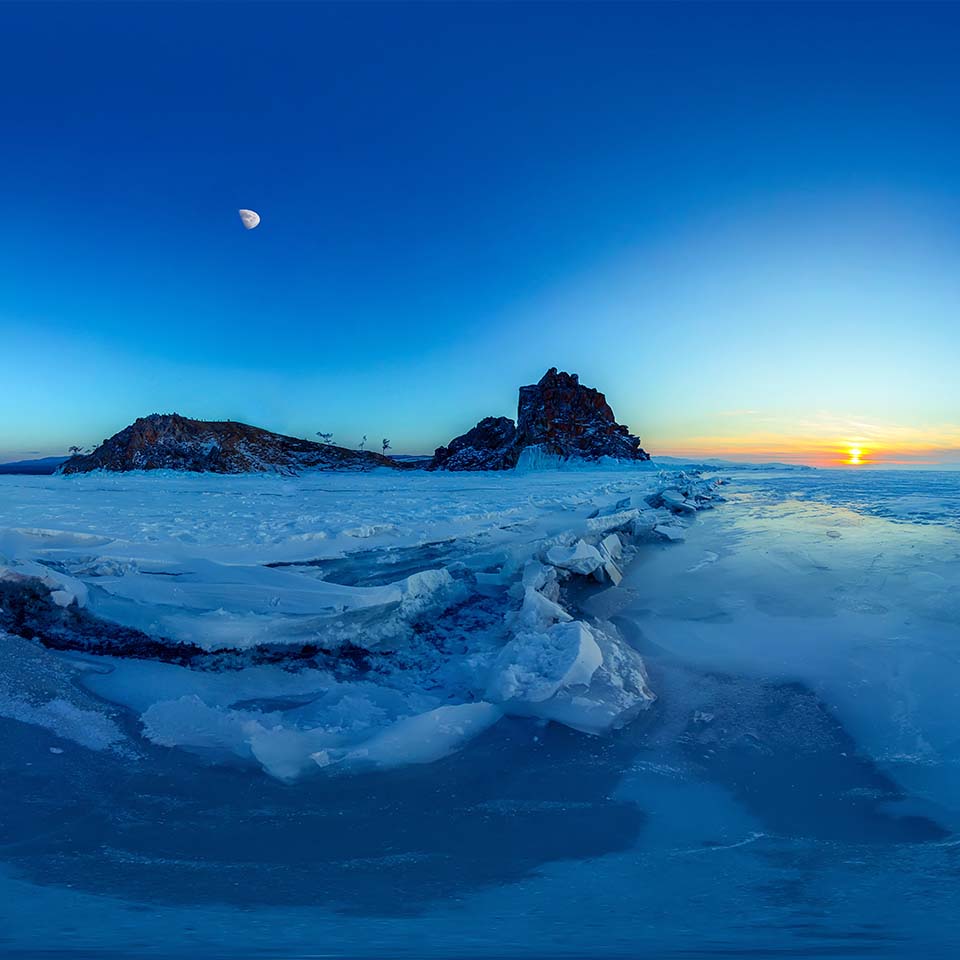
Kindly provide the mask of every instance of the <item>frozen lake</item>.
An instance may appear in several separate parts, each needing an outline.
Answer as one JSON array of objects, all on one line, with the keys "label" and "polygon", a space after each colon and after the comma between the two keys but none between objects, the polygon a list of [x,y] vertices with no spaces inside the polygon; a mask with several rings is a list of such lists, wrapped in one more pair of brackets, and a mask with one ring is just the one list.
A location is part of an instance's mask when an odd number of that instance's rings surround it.
[{"label": "frozen lake", "polygon": [[[622,721],[598,737],[582,732],[587,714],[563,713],[558,723],[494,697],[486,675],[501,664],[503,644],[531,627],[503,616],[522,563],[546,543],[568,544],[568,531],[600,530],[605,516],[663,486],[650,471],[576,471],[524,476],[328,476],[312,480],[134,477],[0,478],[0,564],[45,576],[103,620],[198,649],[194,666],[49,651],[20,637],[0,637],[0,949],[8,956],[278,957],[743,956],[952,957],[960,923],[960,473],[847,471],[730,473],[723,504],[697,514],[679,540],[640,536],[628,550],[621,584],[566,581],[560,601],[586,623],[611,623],[643,661],[656,702],[623,705]],[[359,675],[247,662],[251,651],[320,637],[331,644],[347,631],[363,640]],[[397,723],[448,706],[472,708],[490,700],[493,715],[477,727],[459,722],[431,757],[413,754],[423,729],[397,744]],[[237,660],[219,672],[207,659],[211,650]]]}]

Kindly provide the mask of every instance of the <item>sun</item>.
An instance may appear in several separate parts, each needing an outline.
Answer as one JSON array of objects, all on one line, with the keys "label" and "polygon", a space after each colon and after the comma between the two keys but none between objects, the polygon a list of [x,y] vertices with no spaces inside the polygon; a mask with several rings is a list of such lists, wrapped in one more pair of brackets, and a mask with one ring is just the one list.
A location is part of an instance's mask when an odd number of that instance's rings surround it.
[{"label": "sun", "polygon": [[859,447],[851,446],[848,451],[849,456],[847,462],[850,465],[859,465],[863,462],[862,458],[863,450]]}]

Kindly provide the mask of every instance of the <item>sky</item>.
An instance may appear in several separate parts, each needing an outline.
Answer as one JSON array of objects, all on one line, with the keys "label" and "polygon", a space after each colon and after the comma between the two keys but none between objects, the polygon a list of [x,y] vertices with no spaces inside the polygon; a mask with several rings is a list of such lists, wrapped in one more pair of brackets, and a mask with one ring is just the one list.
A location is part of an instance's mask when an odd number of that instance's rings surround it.
[{"label": "sky", "polygon": [[[139,416],[159,412],[244,421],[302,437],[330,431],[343,446],[389,436],[395,452],[428,453],[488,415],[515,416],[517,389],[557,365],[605,392],[616,413],[652,453],[832,463],[960,465],[960,4],[944,4],[310,3],[75,3],[0,4],[0,210],[0,460],[49,454],[98,443]],[[241,206],[260,212],[262,225],[246,232],[236,215]]]}]

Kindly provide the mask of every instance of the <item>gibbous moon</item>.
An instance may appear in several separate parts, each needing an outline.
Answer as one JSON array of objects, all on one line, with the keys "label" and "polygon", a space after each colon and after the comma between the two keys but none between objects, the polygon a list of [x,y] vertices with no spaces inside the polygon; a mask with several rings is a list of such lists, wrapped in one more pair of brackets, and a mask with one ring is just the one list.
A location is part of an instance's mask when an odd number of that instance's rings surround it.
[{"label": "gibbous moon", "polygon": [[251,230],[257,227],[260,222],[260,216],[254,211],[247,209],[240,209],[238,212],[245,230]]}]

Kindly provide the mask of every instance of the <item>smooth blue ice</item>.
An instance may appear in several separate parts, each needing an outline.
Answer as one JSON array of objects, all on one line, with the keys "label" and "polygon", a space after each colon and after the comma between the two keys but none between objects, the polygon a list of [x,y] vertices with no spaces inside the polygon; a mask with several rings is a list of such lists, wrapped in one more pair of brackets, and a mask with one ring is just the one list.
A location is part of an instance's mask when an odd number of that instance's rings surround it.
[{"label": "smooth blue ice", "polygon": [[144,742],[133,714],[113,717],[137,751],[89,750],[34,723],[0,719],[0,954],[13,957],[295,957],[312,956],[469,957],[947,957],[960,938],[960,474],[852,471],[732,476],[726,504],[697,518],[683,543],[646,546],[620,585],[585,599],[588,614],[612,618],[645,658],[658,702],[623,731],[602,739],[523,719],[504,719],[460,752],[432,764],[285,784],[247,766],[210,765],[202,757]]}]

